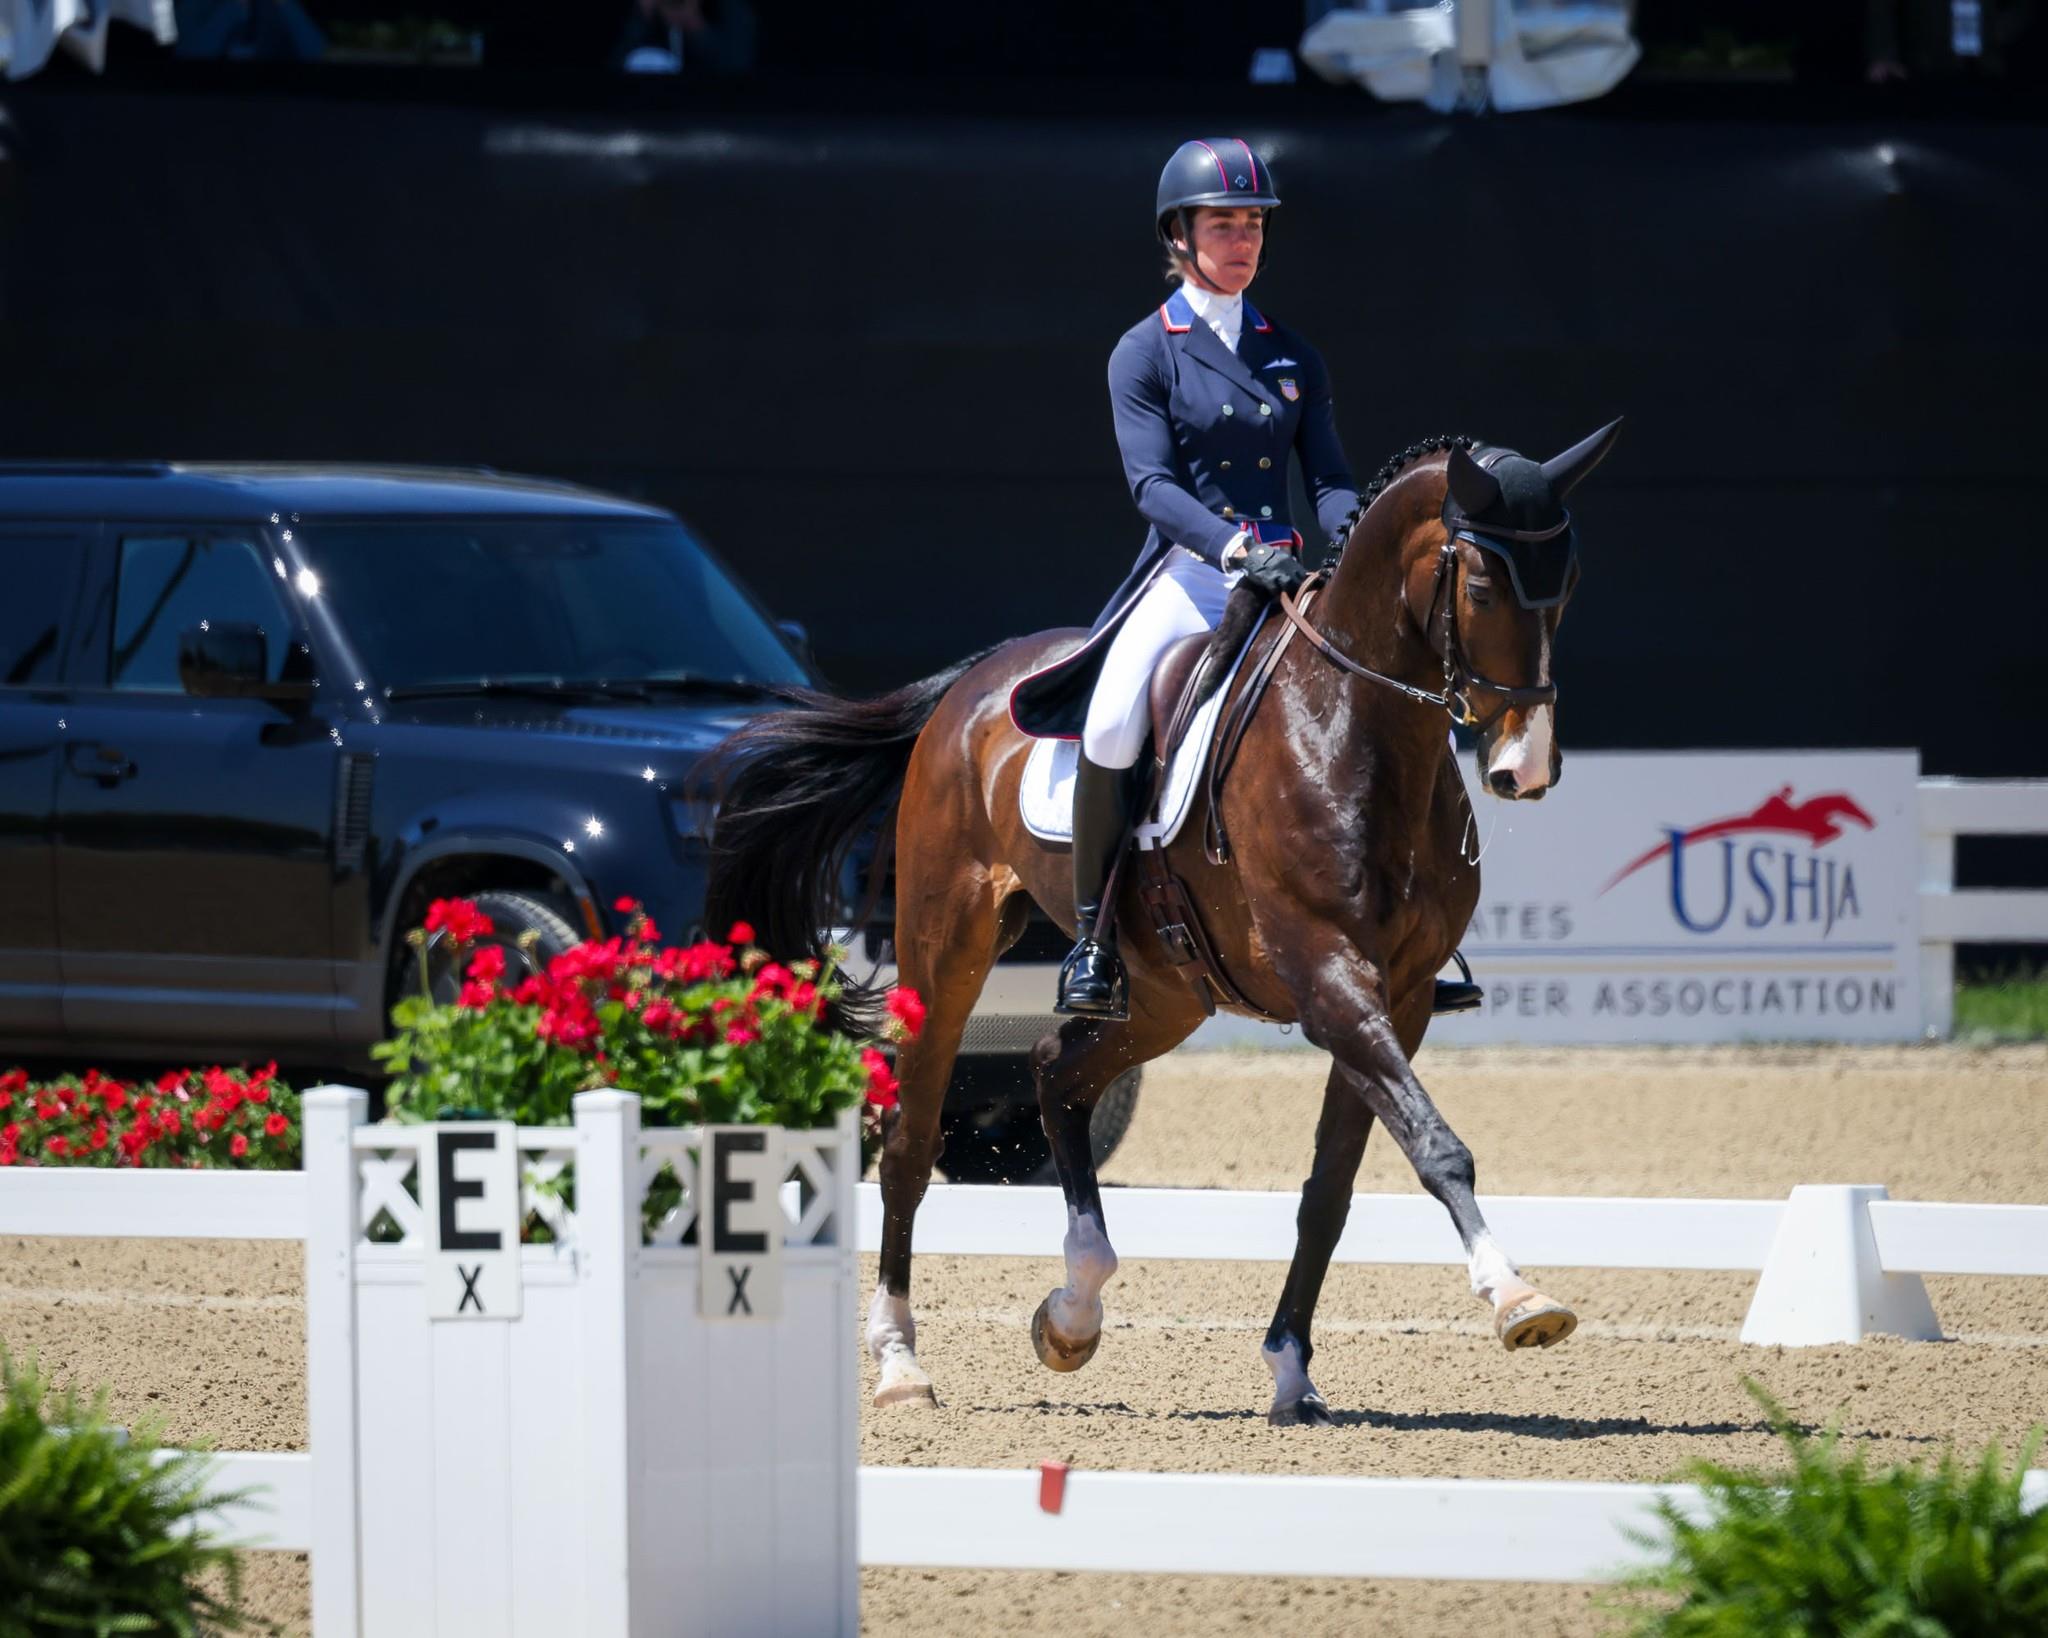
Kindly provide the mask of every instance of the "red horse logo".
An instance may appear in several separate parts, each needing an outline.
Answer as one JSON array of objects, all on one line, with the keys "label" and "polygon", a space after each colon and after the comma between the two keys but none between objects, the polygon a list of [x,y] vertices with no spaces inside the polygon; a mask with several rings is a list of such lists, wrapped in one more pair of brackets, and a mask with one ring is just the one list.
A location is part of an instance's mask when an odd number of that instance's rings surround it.
[{"label": "red horse logo", "polygon": [[1736,833],[1765,833],[1803,836],[1816,848],[1843,835],[1842,820],[1851,819],[1866,829],[1875,829],[1875,821],[1847,794],[1838,792],[1813,796],[1796,805],[1791,801],[1793,786],[1785,785],[1750,812],[1713,821],[1690,830],[1672,833],[1665,841],[1628,864],[1601,889],[1603,894],[1630,875],[1671,852],[1674,846]]}]

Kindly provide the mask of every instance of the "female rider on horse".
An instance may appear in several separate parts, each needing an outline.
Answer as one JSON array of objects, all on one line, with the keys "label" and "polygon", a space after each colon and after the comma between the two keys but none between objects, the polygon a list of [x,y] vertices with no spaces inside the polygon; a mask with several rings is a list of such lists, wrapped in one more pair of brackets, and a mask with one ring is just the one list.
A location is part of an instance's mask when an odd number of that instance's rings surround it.
[{"label": "female rider on horse", "polygon": [[[1242,580],[1268,598],[1297,587],[1307,574],[1289,514],[1288,459],[1298,453],[1323,540],[1347,529],[1360,498],[1337,437],[1328,373],[1320,356],[1302,337],[1262,316],[1243,294],[1265,263],[1268,221],[1281,202],[1272,170],[1239,138],[1186,141],[1169,159],[1159,181],[1154,220],[1177,289],[1160,308],[1127,330],[1112,353],[1108,374],[1117,439],[1134,501],[1151,528],[1139,559],[1079,650],[1018,686],[1012,712],[1026,732],[1067,732],[1085,698],[1074,792],[1073,863],[1078,940],[1061,969],[1057,1011],[1109,1018],[1126,1016],[1127,981],[1104,900],[1105,886],[1128,834],[1137,782],[1129,775],[1148,739],[1148,684],[1161,654],[1178,639],[1217,627],[1232,589]],[[1445,996],[1439,986],[1438,1010],[1459,1010],[1477,997]]]}]

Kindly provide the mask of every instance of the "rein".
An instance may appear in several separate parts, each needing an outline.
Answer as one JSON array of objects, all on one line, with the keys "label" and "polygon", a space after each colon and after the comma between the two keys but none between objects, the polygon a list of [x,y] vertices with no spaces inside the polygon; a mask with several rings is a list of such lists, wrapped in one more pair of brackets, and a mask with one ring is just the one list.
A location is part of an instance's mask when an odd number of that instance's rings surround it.
[{"label": "rein", "polygon": [[[1300,600],[1284,591],[1277,600],[1285,616],[1321,655],[1349,674],[1383,685],[1419,703],[1443,707],[1456,724],[1483,731],[1511,707],[1554,703],[1559,693],[1555,683],[1521,686],[1503,684],[1477,671],[1465,656],[1455,615],[1458,538],[1473,533],[1468,522],[1457,515],[1446,515],[1445,523],[1450,532],[1439,552],[1428,607],[1420,625],[1426,634],[1435,622],[1439,602],[1443,608],[1441,646],[1431,645],[1444,662],[1442,690],[1434,692],[1372,669],[1344,654],[1308,622],[1305,610],[1332,577],[1330,569],[1319,570],[1302,583]],[[1483,718],[1475,713],[1469,697],[1474,688],[1497,696],[1498,702]],[[1548,531],[1498,531],[1519,538],[1542,539],[1563,531],[1568,522]]]}]

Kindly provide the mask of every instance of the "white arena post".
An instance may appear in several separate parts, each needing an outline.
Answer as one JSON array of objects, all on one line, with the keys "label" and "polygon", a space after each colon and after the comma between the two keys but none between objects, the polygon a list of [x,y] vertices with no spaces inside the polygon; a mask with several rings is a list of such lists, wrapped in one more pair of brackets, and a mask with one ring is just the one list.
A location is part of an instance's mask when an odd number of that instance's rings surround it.
[{"label": "white arena post", "polygon": [[1739,1337],[1747,1344],[1802,1346],[1860,1342],[1866,1333],[1879,1332],[1917,1340],[1937,1340],[1943,1335],[1920,1274],[1885,1270],[1871,1220],[1871,1205],[1889,1198],[1884,1185],[1810,1185],[1792,1189]]}]

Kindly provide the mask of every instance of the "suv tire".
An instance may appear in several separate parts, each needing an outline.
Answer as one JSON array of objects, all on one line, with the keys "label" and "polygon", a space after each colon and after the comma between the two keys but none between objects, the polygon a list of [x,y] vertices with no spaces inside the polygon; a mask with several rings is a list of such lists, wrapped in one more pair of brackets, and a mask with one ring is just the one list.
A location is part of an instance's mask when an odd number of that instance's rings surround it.
[{"label": "suv tire", "polygon": [[[1058,1179],[1041,1121],[1028,1055],[962,1057],[955,1072],[955,1086],[940,1120],[944,1149],[938,1164],[952,1182],[994,1184],[1054,1184]],[[1112,1081],[1097,1101],[1091,1116],[1090,1148],[1099,1168],[1116,1149],[1131,1125],[1143,1071],[1135,1066]]]},{"label": "suv tire", "polygon": [[[583,940],[568,916],[568,907],[547,896],[520,890],[488,890],[471,895],[471,901],[493,922],[493,936],[478,942],[503,947],[506,959],[506,986],[513,987],[529,972],[544,971],[550,960]],[[428,954],[430,987],[437,1000],[450,1004],[457,998],[470,950],[460,962],[446,958],[430,946]],[[417,955],[401,936],[393,955],[391,1002],[416,989],[419,980]],[[518,939],[529,930],[539,935],[531,962],[518,945]]]}]

